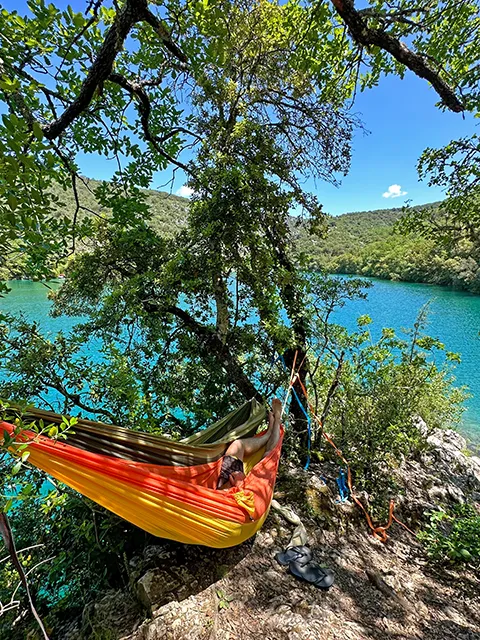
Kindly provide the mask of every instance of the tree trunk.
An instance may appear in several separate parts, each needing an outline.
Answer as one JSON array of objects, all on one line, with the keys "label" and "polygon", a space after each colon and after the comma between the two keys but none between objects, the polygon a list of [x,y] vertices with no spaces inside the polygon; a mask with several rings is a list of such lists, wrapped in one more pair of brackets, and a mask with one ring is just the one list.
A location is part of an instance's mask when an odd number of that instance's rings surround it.
[{"label": "tree trunk", "polygon": [[[305,386],[306,376],[308,369],[305,347],[300,345],[295,349],[288,349],[284,355],[285,362],[288,370],[291,371],[295,361],[295,370],[299,374],[293,386],[294,393],[292,392],[289,409],[294,425],[294,429],[298,437],[301,450],[302,457],[306,457],[308,446],[308,423],[300,402],[308,414],[308,405],[302,388],[300,382]],[[295,354],[297,354],[296,361],[295,360]]]},{"label": "tree trunk", "polygon": [[209,355],[214,355],[217,359],[219,363],[225,370],[232,381],[246,399],[256,398],[259,402],[263,402],[263,397],[253,384],[250,379],[244,372],[240,364],[235,356],[226,344],[224,344],[216,332],[198,322],[187,311],[175,306],[170,306],[163,309],[164,312],[171,313],[176,317],[190,330],[197,336],[199,345],[199,350]]}]

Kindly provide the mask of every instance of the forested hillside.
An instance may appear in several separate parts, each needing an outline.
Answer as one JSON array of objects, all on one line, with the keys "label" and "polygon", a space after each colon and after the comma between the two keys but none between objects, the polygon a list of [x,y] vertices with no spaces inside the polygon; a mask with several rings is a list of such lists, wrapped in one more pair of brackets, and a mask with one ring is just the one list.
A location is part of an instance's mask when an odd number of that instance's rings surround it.
[{"label": "forested hillside", "polygon": [[[413,282],[420,282],[458,287],[476,293],[480,292],[480,251],[476,245],[465,239],[451,246],[439,245],[438,241],[412,233],[406,235],[399,232],[395,224],[402,216],[402,208],[351,213],[330,218],[327,235],[323,239],[309,235],[304,228],[298,227],[296,233],[298,246],[303,254],[308,265],[313,269],[322,269],[331,273],[354,274]],[[418,207],[418,212],[435,206],[435,204]]]},{"label": "forested hillside", "polygon": [[[152,216],[150,224],[154,231],[165,237],[170,237],[185,224],[188,204],[188,200],[169,193],[153,190],[147,190],[147,200]],[[99,219],[108,215],[107,211],[98,202],[95,196],[95,189],[100,185],[100,181],[90,179],[85,177],[77,181],[78,197],[82,207],[77,213],[77,221],[80,225],[89,215],[95,217],[94,213]],[[71,220],[75,214],[76,206],[75,196],[71,189],[63,190],[56,185],[52,190],[56,203],[53,213],[53,217],[59,219],[65,216]],[[14,251],[9,261],[4,267],[0,267],[0,280],[16,279],[24,276],[27,257],[26,253],[19,251]],[[61,260],[53,269],[60,274],[65,268],[65,261]],[[76,251],[82,251],[86,249],[85,244],[79,243],[76,247]],[[15,245],[18,249],[18,242],[14,242]]]},{"label": "forested hillside", "polygon": [[[412,233],[405,235],[396,230],[396,224],[403,215],[402,207],[344,214],[329,218],[326,236],[321,238],[308,232],[306,226],[292,224],[292,230],[298,249],[311,269],[320,269],[331,273],[363,275],[412,282],[420,282],[458,287],[476,293],[480,292],[480,253],[473,243],[463,240],[454,247],[440,246],[435,240]],[[185,224],[188,204],[187,199],[161,191],[148,190],[147,200],[152,213],[151,227],[165,237],[170,237]],[[100,182],[86,178],[78,184],[79,198],[85,210],[80,211],[78,217],[80,222],[87,211],[93,211],[102,216],[107,214],[95,199],[94,191]],[[72,217],[75,210],[75,199],[72,191],[59,191],[55,192],[60,202],[55,215]],[[18,256],[7,269],[0,271],[0,278],[11,278],[22,277],[23,267],[22,258]],[[418,211],[433,207],[436,203],[417,207]]]},{"label": "forested hillside", "polygon": [[306,228],[302,226],[296,227],[295,235],[300,249],[313,267],[331,268],[337,258],[348,253],[355,253],[374,242],[386,239],[391,235],[394,224],[402,217],[402,208],[350,213],[328,218],[327,229],[324,239],[308,233]]},{"label": "forested hillside", "polygon": [[[152,216],[151,225],[154,231],[159,232],[164,236],[169,237],[179,228],[185,224],[188,204],[187,199],[168,193],[156,190],[146,190],[147,200]],[[107,211],[98,203],[94,193],[96,188],[100,186],[100,181],[84,178],[77,183],[79,199],[84,209],[79,212],[80,221],[84,215],[90,211],[94,211],[99,214],[105,216]],[[70,190],[63,191],[56,187],[55,194],[58,198],[60,203],[57,209],[57,214],[72,217],[75,207],[74,193]]]}]

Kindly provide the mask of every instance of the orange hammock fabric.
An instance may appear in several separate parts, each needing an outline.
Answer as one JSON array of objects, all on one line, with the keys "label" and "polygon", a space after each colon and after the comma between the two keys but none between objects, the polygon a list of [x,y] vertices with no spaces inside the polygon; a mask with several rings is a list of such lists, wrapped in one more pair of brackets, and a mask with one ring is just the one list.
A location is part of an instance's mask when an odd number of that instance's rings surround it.
[{"label": "orange hammock fabric", "polygon": [[[281,452],[283,429],[280,440],[268,456],[262,459],[262,450],[245,461],[246,478],[241,486],[222,491],[215,489],[222,462],[221,454],[216,460],[191,466],[160,465],[136,461],[87,450],[71,444],[40,436],[32,431],[23,431],[16,441],[29,442],[29,463],[42,470],[128,521],[155,535],[185,543],[199,544],[220,548],[237,545],[254,535],[262,525],[269,511]],[[0,438],[5,430],[10,436],[14,435],[15,426],[3,421],[0,425]],[[176,443],[165,438],[148,435],[149,439],[155,438],[167,447],[175,447]],[[197,449],[203,455],[202,449],[212,450],[212,444],[196,445],[188,444],[190,448]],[[226,434],[223,435],[222,453],[226,447]],[[15,444],[9,449],[15,454]],[[107,425],[101,425],[105,432]]]}]

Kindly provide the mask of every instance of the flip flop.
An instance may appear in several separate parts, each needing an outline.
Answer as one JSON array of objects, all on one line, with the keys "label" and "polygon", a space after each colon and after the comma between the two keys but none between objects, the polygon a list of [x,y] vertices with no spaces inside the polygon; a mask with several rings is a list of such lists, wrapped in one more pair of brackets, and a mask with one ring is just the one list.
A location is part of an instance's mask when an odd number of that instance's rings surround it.
[{"label": "flip flop", "polygon": [[334,574],[332,570],[320,567],[319,565],[313,562],[306,564],[299,563],[298,561],[291,561],[289,564],[289,570],[294,576],[300,579],[312,584],[318,588],[323,589],[328,589],[334,584]]},{"label": "flip flop", "polygon": [[287,566],[290,562],[295,561],[301,565],[311,561],[312,559],[312,553],[310,549],[306,546],[296,546],[289,548],[284,552],[277,553],[275,557],[278,562],[283,566]]}]

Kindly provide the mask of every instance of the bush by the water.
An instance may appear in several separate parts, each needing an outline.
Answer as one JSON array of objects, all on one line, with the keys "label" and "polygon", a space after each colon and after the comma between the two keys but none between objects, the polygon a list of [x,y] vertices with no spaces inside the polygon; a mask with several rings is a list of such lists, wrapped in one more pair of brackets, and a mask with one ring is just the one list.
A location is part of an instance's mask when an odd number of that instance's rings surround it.
[{"label": "bush by the water", "polygon": [[[324,338],[316,362],[316,372],[313,379],[318,397],[326,399],[335,376],[338,381],[324,424],[326,431],[333,436],[337,445],[351,464],[355,485],[370,495],[374,509],[385,505],[386,494],[396,489],[392,484],[392,470],[399,465],[403,457],[415,455],[425,447],[428,433],[419,429],[419,416],[429,429],[456,427],[463,411],[462,403],[466,396],[465,390],[454,386],[453,364],[458,358],[457,354],[445,352],[445,347],[439,340],[425,335],[428,318],[428,307],[422,309],[413,328],[402,335],[397,335],[393,329],[384,327],[379,338],[374,340],[371,319],[365,315],[358,319],[358,331],[350,333],[340,326],[325,324],[325,315],[319,317],[318,331],[321,335],[323,325]],[[335,454],[318,429],[314,438],[314,448],[320,457],[328,456],[335,461]],[[443,360],[445,364],[439,367],[434,362]]]},{"label": "bush by the water", "polygon": [[425,547],[427,554],[434,562],[455,564],[468,563],[480,568],[480,513],[470,504],[460,504],[449,510],[441,510],[435,511],[430,514],[429,522],[425,529],[419,533],[418,537]]}]

